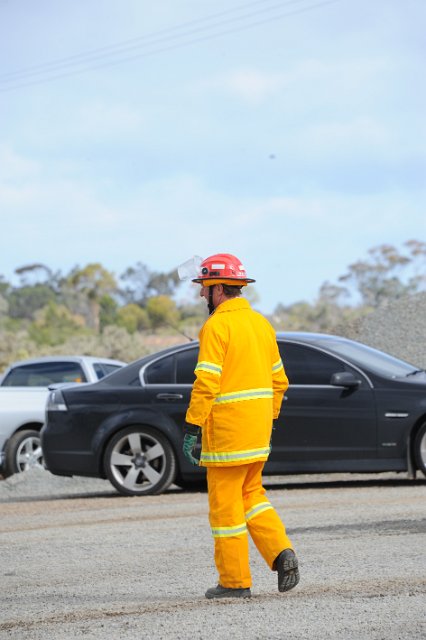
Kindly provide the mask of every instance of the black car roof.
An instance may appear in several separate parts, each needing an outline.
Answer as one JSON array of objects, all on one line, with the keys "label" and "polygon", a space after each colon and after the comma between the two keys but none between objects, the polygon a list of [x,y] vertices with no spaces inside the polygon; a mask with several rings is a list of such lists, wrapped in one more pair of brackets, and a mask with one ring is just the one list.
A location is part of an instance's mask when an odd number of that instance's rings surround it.
[{"label": "black car roof", "polygon": [[[118,371],[112,373],[106,378],[94,384],[103,385],[128,384],[139,376],[139,371],[141,367],[155,360],[166,356],[170,354],[193,348],[198,348],[198,341],[195,340],[175,345],[147,355],[132,362]],[[344,341],[346,339],[337,336],[318,333],[300,332],[277,332],[277,340],[300,341],[312,344],[319,342],[323,343],[328,339],[332,341],[340,340]]]},{"label": "black car roof", "polygon": [[333,335],[322,333],[300,332],[295,331],[293,332],[277,332],[277,339],[295,340],[294,341],[300,340],[304,342],[314,343],[317,342],[324,342],[328,340],[335,342],[336,340],[345,342],[346,338],[337,335]]},{"label": "black car roof", "polygon": [[[171,346],[166,348],[144,356],[132,362],[122,369],[108,376],[108,381],[118,380],[119,374],[123,374],[128,370],[135,368],[139,370],[141,366],[145,365],[161,357],[167,356],[168,354],[178,352],[190,348],[198,347],[199,341],[195,340]],[[277,340],[302,341],[308,343],[323,342],[328,340],[333,341],[339,340],[345,341],[345,338],[338,336],[319,333],[301,332],[293,331],[295,332],[277,332]]]}]

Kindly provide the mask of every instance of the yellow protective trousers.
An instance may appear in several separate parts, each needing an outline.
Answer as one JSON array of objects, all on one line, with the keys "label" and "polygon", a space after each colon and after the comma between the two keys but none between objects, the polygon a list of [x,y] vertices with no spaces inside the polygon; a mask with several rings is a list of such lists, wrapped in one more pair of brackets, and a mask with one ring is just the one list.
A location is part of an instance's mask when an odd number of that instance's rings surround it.
[{"label": "yellow protective trousers", "polygon": [[251,586],[251,576],[249,562],[248,532],[250,534],[258,550],[271,569],[275,569],[274,562],[281,551],[288,548],[294,549],[286,533],[285,526],[267,498],[265,490],[262,485],[262,472],[265,462],[255,462],[245,465],[207,468],[210,525],[214,539],[215,561],[219,576],[219,584],[224,587],[233,588],[246,588]]}]

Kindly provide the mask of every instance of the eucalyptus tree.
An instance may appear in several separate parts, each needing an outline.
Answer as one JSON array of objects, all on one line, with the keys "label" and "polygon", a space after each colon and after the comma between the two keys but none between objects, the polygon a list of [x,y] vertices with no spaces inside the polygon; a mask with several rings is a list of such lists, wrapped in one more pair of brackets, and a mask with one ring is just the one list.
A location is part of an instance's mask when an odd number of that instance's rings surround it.
[{"label": "eucalyptus tree", "polygon": [[99,333],[102,304],[106,307],[105,300],[105,296],[113,296],[117,294],[118,289],[116,279],[113,273],[107,270],[99,263],[91,263],[82,268],[77,266],[71,271],[62,284],[61,292],[67,304],[73,312],[84,316],[86,320],[88,327]]}]

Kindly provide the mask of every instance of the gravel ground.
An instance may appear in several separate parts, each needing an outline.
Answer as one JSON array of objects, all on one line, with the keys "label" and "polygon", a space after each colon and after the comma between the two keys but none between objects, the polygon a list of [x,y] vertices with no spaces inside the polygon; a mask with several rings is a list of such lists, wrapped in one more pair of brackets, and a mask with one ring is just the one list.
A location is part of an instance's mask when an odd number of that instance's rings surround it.
[{"label": "gravel ground", "polygon": [[252,600],[206,601],[203,591],[216,583],[207,513],[206,492],[183,492],[175,487],[158,497],[128,498],[117,495],[107,481],[56,477],[44,471],[31,471],[0,482],[0,530],[2,589],[0,608],[0,638],[43,640],[133,638],[184,639],[264,639],[415,640],[426,637],[425,595],[426,591],[426,479],[411,481],[399,474],[295,476],[265,480],[270,498],[284,520],[299,557],[301,573],[300,586],[286,594],[277,594],[275,573],[268,570],[253,545],[250,549],[253,579]]}]

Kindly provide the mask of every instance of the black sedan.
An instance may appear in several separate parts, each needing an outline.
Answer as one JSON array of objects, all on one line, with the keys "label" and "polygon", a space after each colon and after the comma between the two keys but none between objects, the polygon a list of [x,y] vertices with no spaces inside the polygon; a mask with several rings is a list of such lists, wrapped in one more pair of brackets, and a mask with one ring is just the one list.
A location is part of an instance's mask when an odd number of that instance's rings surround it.
[{"label": "black sedan", "polygon": [[[419,468],[426,476],[426,373],[403,361],[359,343],[338,336],[304,333],[278,333],[277,340],[290,383],[273,434],[272,451],[265,468],[265,475],[330,472],[363,472],[404,471],[413,475]],[[191,342],[140,359],[92,384],[52,390],[48,399],[46,421],[41,437],[46,468],[55,474],[108,478],[120,493],[127,495],[160,494],[173,482],[183,487],[204,480],[205,469],[190,466],[182,454],[183,426],[192,387],[199,343]]]}]

